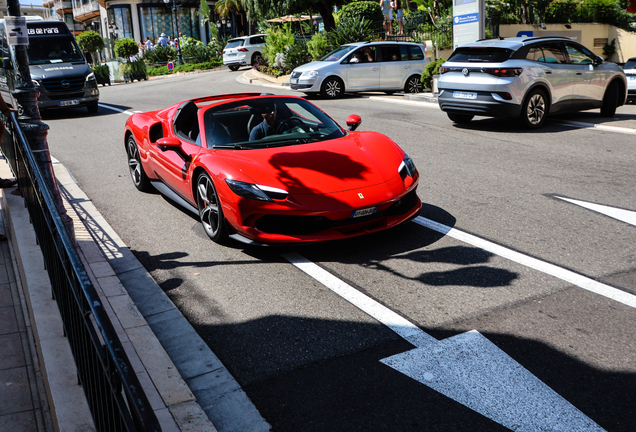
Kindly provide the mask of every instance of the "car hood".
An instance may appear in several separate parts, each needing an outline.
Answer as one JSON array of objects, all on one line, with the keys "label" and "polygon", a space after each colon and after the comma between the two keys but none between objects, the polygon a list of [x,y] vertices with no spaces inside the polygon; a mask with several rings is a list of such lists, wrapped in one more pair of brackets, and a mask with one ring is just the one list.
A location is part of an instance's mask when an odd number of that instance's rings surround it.
[{"label": "car hood", "polygon": [[[326,194],[367,187],[385,182],[398,175],[398,169],[404,157],[404,152],[389,138],[381,134],[373,132],[350,132],[347,136],[334,140],[268,149],[219,151],[222,157],[256,184],[284,189],[291,194]],[[238,177],[237,180],[247,181]]]},{"label": "car hood", "polygon": [[340,61],[315,61],[308,63],[295,68],[293,72],[300,72],[300,73],[313,70],[318,70],[336,65],[340,63]]},{"label": "car hood", "polygon": [[85,76],[92,72],[88,65],[84,62],[66,62],[62,63],[37,65],[30,65],[30,71],[32,78],[38,80],[48,78],[67,78],[70,76]]}]

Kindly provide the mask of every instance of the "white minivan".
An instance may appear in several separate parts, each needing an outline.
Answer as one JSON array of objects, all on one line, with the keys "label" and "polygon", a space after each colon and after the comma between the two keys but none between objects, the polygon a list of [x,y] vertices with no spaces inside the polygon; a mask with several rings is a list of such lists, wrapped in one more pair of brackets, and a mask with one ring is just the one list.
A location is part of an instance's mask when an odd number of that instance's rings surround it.
[{"label": "white minivan", "polygon": [[390,94],[396,92],[417,93],[422,91],[421,76],[430,59],[426,57],[426,46],[421,44],[408,42],[357,42],[340,46],[319,60],[300,66],[293,70],[290,79],[290,89],[308,94],[319,93],[328,98],[339,98],[346,92],[383,91]]}]

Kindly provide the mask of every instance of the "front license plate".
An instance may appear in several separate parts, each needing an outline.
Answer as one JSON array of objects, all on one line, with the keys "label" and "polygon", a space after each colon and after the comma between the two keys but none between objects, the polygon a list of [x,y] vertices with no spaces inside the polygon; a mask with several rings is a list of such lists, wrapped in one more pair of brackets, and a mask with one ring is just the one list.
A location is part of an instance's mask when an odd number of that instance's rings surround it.
[{"label": "front license plate", "polygon": [[292,78],[291,81],[292,84],[296,84],[298,83],[298,79],[296,78]]},{"label": "front license plate", "polygon": [[355,218],[359,217],[366,216],[373,214],[377,211],[378,207],[374,207],[372,208],[368,208],[354,211],[351,215],[351,218]]},{"label": "front license plate", "polygon": [[476,99],[477,97],[477,93],[467,92],[460,92],[456,91],[452,93],[454,98],[471,99]]},{"label": "front license plate", "polygon": [[65,101],[60,101],[59,104],[61,106],[68,106],[79,105],[79,100],[67,100]]},{"label": "front license plate", "polygon": [[636,80],[636,76],[629,76],[629,79],[632,80]]}]

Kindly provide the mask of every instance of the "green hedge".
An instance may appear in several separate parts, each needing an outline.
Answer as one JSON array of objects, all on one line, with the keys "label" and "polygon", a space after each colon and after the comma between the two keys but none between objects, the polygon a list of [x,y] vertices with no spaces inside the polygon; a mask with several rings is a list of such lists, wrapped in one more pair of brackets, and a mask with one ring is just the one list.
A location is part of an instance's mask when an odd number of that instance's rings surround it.
[{"label": "green hedge", "polygon": [[163,66],[159,67],[148,66],[146,71],[148,76],[155,76],[168,75],[173,74],[179,72],[191,72],[195,70],[205,70],[212,69],[219,66],[222,66],[222,61],[213,61],[211,62],[197,63],[193,63],[181,65],[175,65],[174,69],[171,71],[168,70],[167,66]]}]

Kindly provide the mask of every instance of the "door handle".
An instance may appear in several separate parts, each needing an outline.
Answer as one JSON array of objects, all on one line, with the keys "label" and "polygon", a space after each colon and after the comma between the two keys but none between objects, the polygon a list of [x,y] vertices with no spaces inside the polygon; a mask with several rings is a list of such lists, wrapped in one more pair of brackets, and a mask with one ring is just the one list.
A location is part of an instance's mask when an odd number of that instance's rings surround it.
[{"label": "door handle", "polygon": [[576,75],[582,75],[582,73],[581,72],[577,72]]},{"label": "door handle", "polygon": [[376,71],[380,69],[377,67],[372,68],[373,71]]},{"label": "door handle", "polygon": [[552,71],[548,70],[544,72],[547,74],[552,74]]}]

